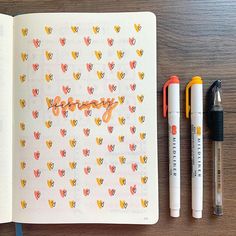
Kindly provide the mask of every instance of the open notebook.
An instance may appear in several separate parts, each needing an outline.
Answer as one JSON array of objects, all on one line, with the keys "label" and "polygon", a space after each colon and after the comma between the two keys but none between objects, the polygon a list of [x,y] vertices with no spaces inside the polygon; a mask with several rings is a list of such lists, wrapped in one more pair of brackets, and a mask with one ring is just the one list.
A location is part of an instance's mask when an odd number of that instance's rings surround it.
[{"label": "open notebook", "polygon": [[152,224],[158,220],[158,197],[156,87],[156,18],[152,13],[103,13],[99,14],[79,13],[30,14],[13,17],[0,14],[0,108],[0,222],[13,221],[27,223],[107,223]]}]

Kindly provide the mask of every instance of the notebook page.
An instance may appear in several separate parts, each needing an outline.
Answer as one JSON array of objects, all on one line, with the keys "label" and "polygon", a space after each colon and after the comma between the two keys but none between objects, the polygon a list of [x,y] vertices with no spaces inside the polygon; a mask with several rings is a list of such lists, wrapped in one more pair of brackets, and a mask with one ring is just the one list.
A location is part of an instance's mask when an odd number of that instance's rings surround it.
[{"label": "notebook page", "polygon": [[33,14],[14,17],[15,55],[14,82],[15,137],[14,150],[14,220],[20,222],[49,223],[123,223],[146,224],[156,223],[158,216],[158,200],[156,110],[156,19],[152,13],[125,13],[81,14]]},{"label": "notebook page", "polygon": [[0,79],[0,106],[1,110],[0,115],[0,174],[0,223],[8,222],[12,221],[12,64],[13,32],[13,17],[1,14],[0,15]]}]

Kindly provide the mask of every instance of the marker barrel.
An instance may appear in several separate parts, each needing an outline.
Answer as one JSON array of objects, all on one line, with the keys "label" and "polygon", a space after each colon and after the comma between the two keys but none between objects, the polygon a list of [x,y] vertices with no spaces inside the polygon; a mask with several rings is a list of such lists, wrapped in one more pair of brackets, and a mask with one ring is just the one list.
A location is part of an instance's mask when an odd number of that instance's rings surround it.
[{"label": "marker barrel", "polygon": [[191,132],[192,154],[192,216],[195,218],[202,218],[203,202],[203,114],[202,91],[202,84],[193,84],[191,90]]},{"label": "marker barrel", "polygon": [[202,114],[198,114],[196,113],[191,115],[191,119],[192,123],[191,127],[192,153],[192,203],[193,217],[196,218],[201,218],[202,216],[202,212],[203,206],[202,208],[203,196],[203,146],[202,139],[203,141],[202,134]]},{"label": "marker barrel", "polygon": [[169,131],[169,183],[170,205],[170,213],[172,217],[179,217],[180,213],[180,136],[179,123],[180,117],[179,113],[169,113],[168,115]]},{"label": "marker barrel", "polygon": [[180,109],[179,84],[175,83],[176,84],[170,84],[168,88],[168,114],[169,136],[169,186],[170,206],[170,215],[173,217],[179,217],[180,213]]}]

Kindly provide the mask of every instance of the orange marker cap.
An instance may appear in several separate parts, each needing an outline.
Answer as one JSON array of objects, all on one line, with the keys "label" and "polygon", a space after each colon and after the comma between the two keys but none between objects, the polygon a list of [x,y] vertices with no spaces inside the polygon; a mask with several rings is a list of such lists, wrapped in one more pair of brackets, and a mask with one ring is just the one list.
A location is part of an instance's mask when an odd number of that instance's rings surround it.
[{"label": "orange marker cap", "polygon": [[167,95],[166,91],[168,86],[171,84],[179,84],[179,77],[175,75],[172,76],[171,77],[170,75],[169,80],[167,80],[163,87],[163,117],[165,118],[166,116],[168,107],[167,102]]}]

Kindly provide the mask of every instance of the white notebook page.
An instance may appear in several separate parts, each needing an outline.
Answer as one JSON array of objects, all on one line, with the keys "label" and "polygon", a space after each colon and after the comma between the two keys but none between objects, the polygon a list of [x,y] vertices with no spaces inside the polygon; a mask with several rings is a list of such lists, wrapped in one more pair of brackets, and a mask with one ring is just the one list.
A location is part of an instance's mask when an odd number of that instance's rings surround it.
[{"label": "white notebook page", "polygon": [[125,223],[148,224],[155,223],[158,218],[157,138],[156,101],[156,17],[151,13],[131,13],[81,14],[33,14],[14,17],[15,52],[14,85],[15,136],[14,149],[14,188],[13,220],[20,222],[51,223]]}]

